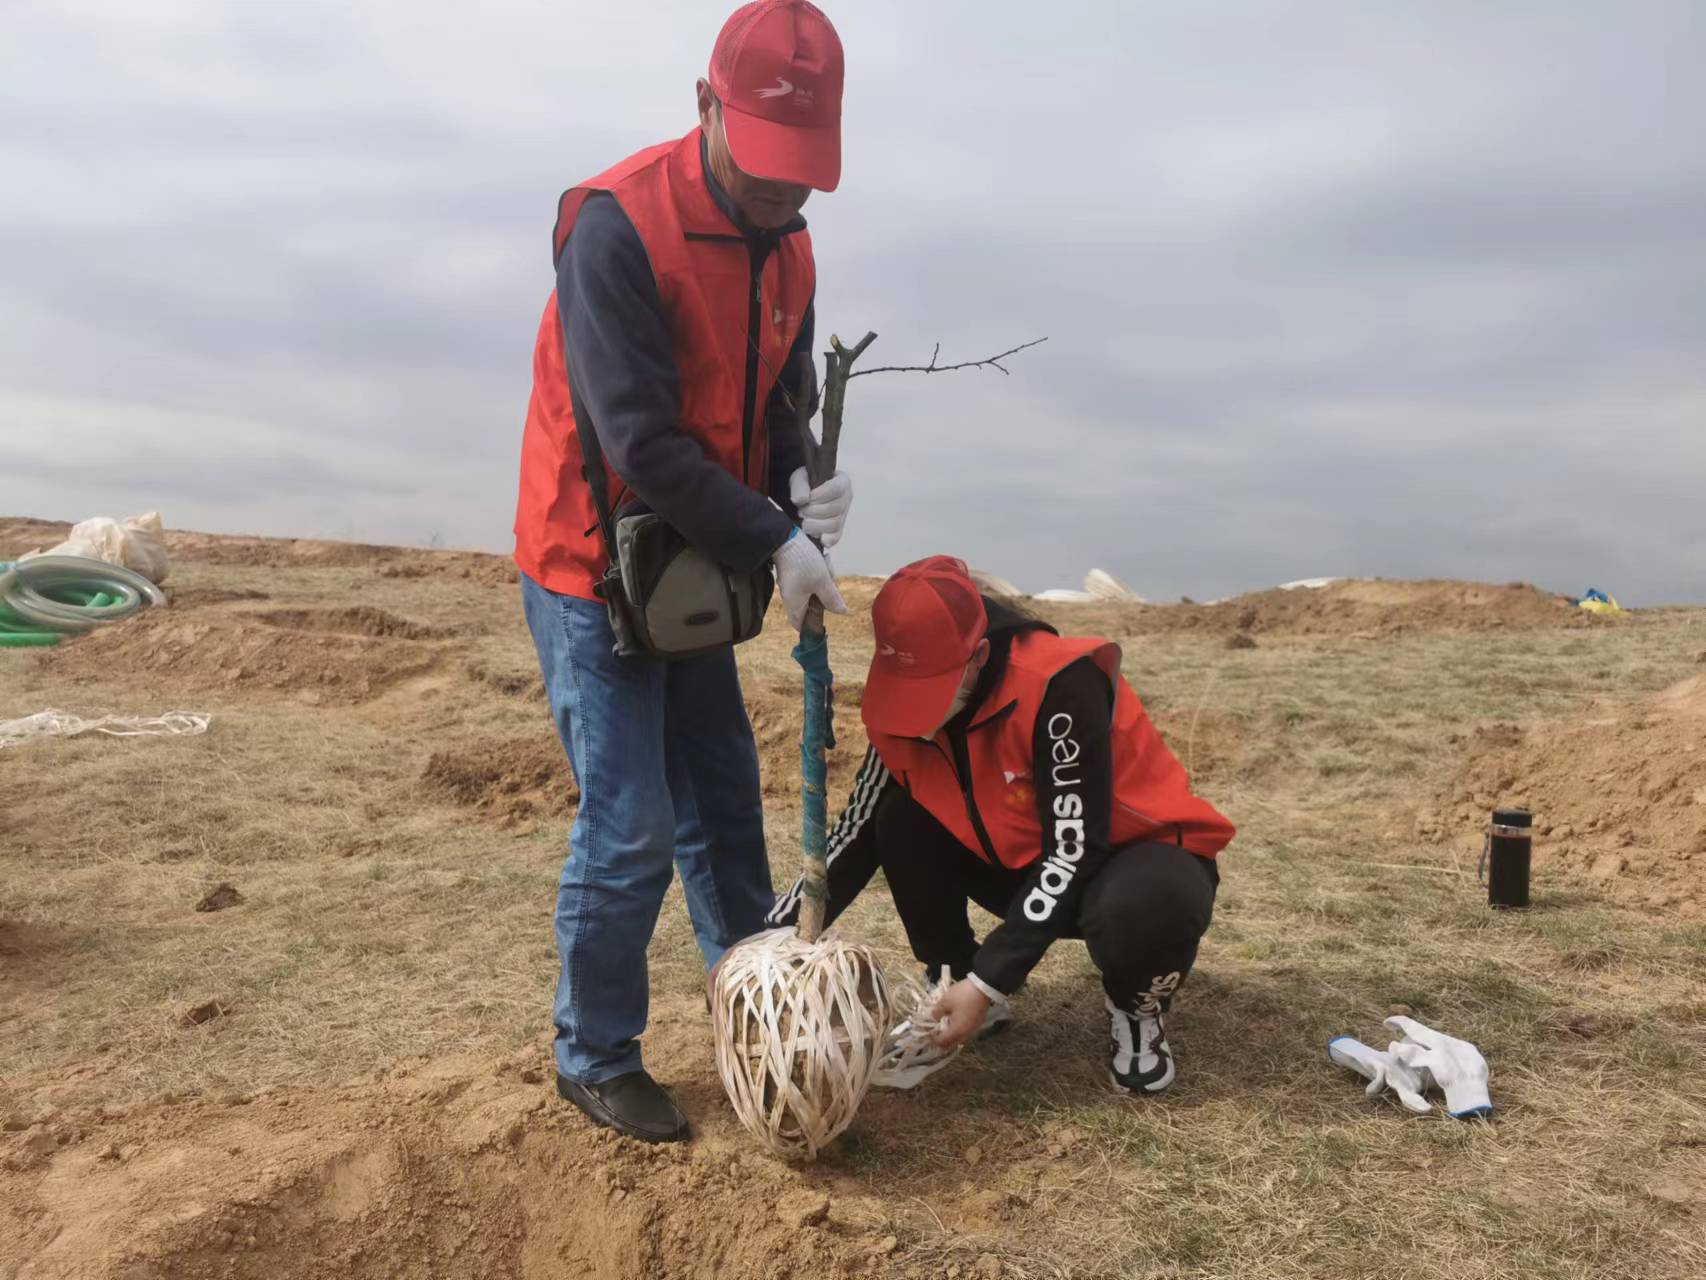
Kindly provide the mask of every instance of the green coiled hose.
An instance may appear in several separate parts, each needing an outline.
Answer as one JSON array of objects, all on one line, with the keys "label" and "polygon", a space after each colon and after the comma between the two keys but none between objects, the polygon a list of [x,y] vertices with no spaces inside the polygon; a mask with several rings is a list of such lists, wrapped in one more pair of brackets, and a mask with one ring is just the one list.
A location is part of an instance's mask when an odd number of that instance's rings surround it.
[{"label": "green coiled hose", "polygon": [[46,555],[15,563],[0,562],[0,647],[26,647],[54,645],[65,635],[75,635],[130,616],[147,606],[164,607],[168,601],[157,585],[132,570],[88,557],[64,555]]}]

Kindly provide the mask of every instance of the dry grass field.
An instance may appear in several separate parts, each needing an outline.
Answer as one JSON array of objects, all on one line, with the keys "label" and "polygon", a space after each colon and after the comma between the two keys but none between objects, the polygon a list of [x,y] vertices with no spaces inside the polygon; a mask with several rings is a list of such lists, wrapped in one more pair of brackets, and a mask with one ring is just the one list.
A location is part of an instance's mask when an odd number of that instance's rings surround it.
[{"label": "dry grass field", "polygon": [[[1706,609],[1667,609],[1596,620],[1526,587],[1361,582],[1201,606],[1048,606],[1061,630],[1109,635],[1125,646],[1125,670],[1200,786],[1240,825],[1201,960],[1171,1022],[1181,1079],[1164,1099],[1133,1101],[1107,1092],[1100,988],[1080,944],[1057,945],[1016,1003],[1019,1024],[909,1095],[872,1095],[853,1130],[811,1168],[778,1166],[735,1127],[712,1067],[700,962],[677,894],[654,942],[648,1065],[681,1096],[699,1131],[692,1145],[655,1150],[593,1131],[550,1090],[548,1004],[556,966],[549,919],[575,793],[546,715],[512,572],[500,558],[461,553],[173,534],[172,608],[46,652],[0,651],[0,721],[42,710],[210,713],[203,737],[73,738],[0,751],[0,1277],[54,1277],[589,1277],[1372,1277],[1695,1280],[1706,1273]],[[1491,1123],[1411,1116],[1326,1061],[1326,1040],[1342,1032],[1380,1043],[1381,1019],[1398,1007],[1480,1046],[1493,1066]],[[762,755],[776,881],[793,876],[799,687],[780,614],[741,659]],[[1533,910],[1490,913],[1474,874],[1487,808],[1502,800],[1533,803],[1539,825]],[[871,638],[866,614],[831,622],[841,720],[831,786],[839,799],[864,748],[855,707]],[[880,882],[846,921],[897,970],[910,962]],[[53,540],[61,526],[0,520],[0,560]]]}]

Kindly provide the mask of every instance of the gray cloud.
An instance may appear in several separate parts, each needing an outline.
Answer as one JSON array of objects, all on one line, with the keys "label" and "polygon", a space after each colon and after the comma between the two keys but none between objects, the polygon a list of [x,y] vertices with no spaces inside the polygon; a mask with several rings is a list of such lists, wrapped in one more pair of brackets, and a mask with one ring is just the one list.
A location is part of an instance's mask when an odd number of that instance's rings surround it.
[{"label": "gray cloud", "polygon": [[[1692,2],[1440,4],[1413,7],[1241,2],[1161,8],[1070,0],[1049,7],[866,0],[833,11],[850,52],[846,184],[808,207],[820,264],[820,326],[850,335],[877,328],[881,363],[979,355],[1046,332],[1052,340],[999,374],[874,378],[855,383],[844,455],[860,494],[839,567],[877,572],[930,550],[953,549],[1028,586],[1066,585],[1098,563],[1150,595],[1206,598],[1308,574],[1456,575],[1609,588],[1636,602],[1700,597],[1706,530],[1695,491],[1706,468],[1706,160],[1692,124],[1706,115],[1706,12]],[[550,284],[547,242],[556,192],[636,148],[691,126],[690,94],[721,15],[702,3],[487,5],[458,17],[399,0],[269,7],[47,0],[7,7],[0,57],[0,159],[15,197],[0,206],[0,443],[9,455],[0,507],[70,517],[162,507],[169,522],[202,527],[506,547],[534,330]]]}]

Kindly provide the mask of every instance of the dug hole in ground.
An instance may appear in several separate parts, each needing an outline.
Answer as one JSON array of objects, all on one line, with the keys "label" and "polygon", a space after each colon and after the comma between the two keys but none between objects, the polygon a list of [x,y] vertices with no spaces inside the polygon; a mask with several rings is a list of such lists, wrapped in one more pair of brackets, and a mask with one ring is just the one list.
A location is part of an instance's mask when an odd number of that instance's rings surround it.
[{"label": "dug hole in ground", "polygon": [[[201,711],[214,717],[200,737],[54,740],[0,752],[0,1276],[77,1277],[1201,1276],[1696,1277],[1706,1273],[1706,696],[1706,611],[1677,608],[1596,619],[1531,586],[1351,581],[1200,606],[1097,603],[1038,606],[1058,628],[1120,641],[1127,673],[1202,789],[1238,822],[1211,931],[1169,1026],[1181,1077],[1165,1099],[1137,1101],[1108,1093],[1099,982],[1079,944],[1057,945],[1016,1002],[1017,1025],[910,1094],[872,1094],[851,1131],[806,1169],[772,1161],[733,1122],[712,1064],[700,962],[676,893],[653,945],[647,1060],[695,1120],[693,1144],[653,1149],[594,1130],[553,1095],[546,1023],[555,964],[549,917],[575,793],[546,714],[510,567],[500,557],[323,542],[170,533],[172,607],[48,651],[0,653],[0,714]],[[1376,1039],[1395,1008],[1478,1044],[1493,1065],[1491,1125],[1410,1116],[1325,1061],[1332,1035]],[[797,854],[798,680],[781,616],[741,656],[780,883]],[[1533,910],[1492,914],[1473,873],[1489,808],[1526,800],[1537,812]],[[868,613],[831,621],[840,710],[830,789],[839,806],[864,747],[855,709],[870,645]],[[911,963],[880,881],[855,907],[847,926],[899,973]],[[59,540],[66,525],[0,519],[0,558]],[[868,608],[875,582],[847,587],[855,610]]]}]

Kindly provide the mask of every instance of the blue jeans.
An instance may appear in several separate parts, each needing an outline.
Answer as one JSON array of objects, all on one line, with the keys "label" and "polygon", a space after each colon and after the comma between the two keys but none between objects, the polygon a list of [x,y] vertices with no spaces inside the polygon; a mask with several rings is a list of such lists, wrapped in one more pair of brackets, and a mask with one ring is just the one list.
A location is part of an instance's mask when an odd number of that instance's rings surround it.
[{"label": "blue jeans", "polygon": [[582,794],[559,887],[554,923],[561,968],[553,1010],[557,1070],[571,1080],[595,1084],[642,1067],[639,1041],[648,1013],[647,949],[675,866],[681,873],[690,920],[708,968],[735,942],[762,929],[773,897],[764,839],[757,753],[732,650],[670,663],[647,658],[618,658],[604,604],[552,592],[522,574],[523,602],[557,728]]}]

